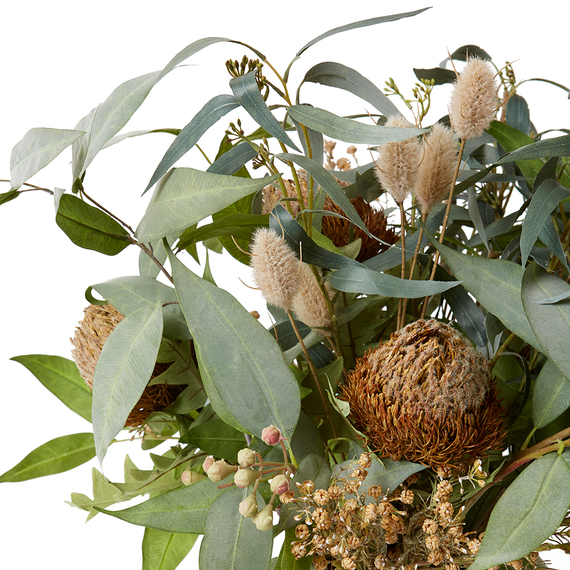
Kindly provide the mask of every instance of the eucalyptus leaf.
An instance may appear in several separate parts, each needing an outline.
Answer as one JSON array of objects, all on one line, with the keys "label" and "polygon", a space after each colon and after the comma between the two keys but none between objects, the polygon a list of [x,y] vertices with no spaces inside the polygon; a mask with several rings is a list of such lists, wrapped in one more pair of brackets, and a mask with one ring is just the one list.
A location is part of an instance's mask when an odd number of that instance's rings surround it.
[{"label": "eucalyptus leaf", "polygon": [[257,151],[248,143],[242,142],[232,148],[217,158],[208,168],[206,172],[213,174],[232,175],[238,171],[243,165],[257,156]]},{"label": "eucalyptus leaf", "polygon": [[488,251],[490,250],[487,240],[484,226],[481,217],[477,199],[474,188],[472,187],[467,190],[468,196],[468,211],[474,226],[482,242],[485,246]]},{"label": "eucalyptus leaf", "polygon": [[144,306],[126,317],[118,324],[105,342],[96,366],[93,381],[93,407],[92,412],[94,433],[98,459],[102,462],[110,443],[123,427],[128,416],[144,391],[154,369],[161,339],[163,326],[162,309],[160,303],[153,306]]},{"label": "eucalyptus leaf", "polygon": [[4,204],[11,201],[15,199],[22,193],[14,189],[12,189],[7,192],[1,193],[0,194],[0,205]]},{"label": "eucalyptus leaf", "polygon": [[228,95],[219,95],[209,101],[180,132],[166,152],[153,174],[150,181],[142,194],[147,192],[176,162],[194,146],[205,132],[222,117],[240,105],[234,96]]},{"label": "eucalyptus leaf", "polygon": [[541,140],[526,145],[516,150],[511,151],[500,159],[496,164],[502,164],[513,161],[528,160],[549,157],[566,156],[570,155],[570,135],[564,135],[564,136]]},{"label": "eucalyptus leaf", "polygon": [[230,294],[200,278],[187,269],[173,254],[169,254],[175,286],[180,303],[197,349],[205,389],[216,412],[228,424],[260,437],[263,429],[271,424],[277,426],[286,438],[291,438],[300,413],[300,398],[298,385],[292,373],[283,360],[281,351],[270,333]]},{"label": "eucalyptus leaf", "polygon": [[175,570],[191,550],[199,536],[198,534],[186,534],[168,533],[150,528],[146,528],[144,534],[142,545],[142,553],[143,559],[142,570]]},{"label": "eucalyptus leaf", "polygon": [[354,120],[341,117],[325,110],[305,105],[295,105],[289,108],[289,113],[292,118],[302,124],[325,135],[335,139],[355,144],[365,144],[376,145],[403,141],[424,133],[426,129],[395,127],[385,127],[374,125],[368,125]]},{"label": "eucalyptus leaf", "polygon": [[95,456],[95,447],[92,433],[80,433],[56,438],[40,446],[33,451],[14,467],[0,476],[0,483],[7,482],[18,482],[64,472],[74,468],[87,462]]},{"label": "eucalyptus leaf", "polygon": [[114,137],[107,142],[103,147],[103,149],[114,145],[127,139],[142,136],[149,134],[158,133],[163,133],[170,134],[176,136],[180,133],[181,129],[167,128],[158,128],[156,129],[151,129],[134,131],[125,133]]},{"label": "eucalyptus leaf", "polygon": [[564,300],[554,304],[540,304],[540,301],[565,294],[570,292],[570,286],[562,279],[551,274],[539,267],[535,262],[527,267],[523,278],[521,295],[525,313],[540,344],[541,350],[570,382],[570,352],[568,348],[568,340],[570,336],[570,300]]},{"label": "eucalyptus leaf", "polygon": [[175,168],[161,179],[155,190],[144,215],[136,231],[138,239],[143,242],[153,242],[174,232],[183,230],[226,207],[241,198],[258,191],[278,178],[279,175],[258,179],[249,179],[203,172],[189,168]]},{"label": "eucalyptus leaf", "polygon": [[531,125],[528,105],[523,97],[515,93],[509,97],[506,107],[506,112],[505,116],[507,124],[528,135],[531,133]]},{"label": "eucalyptus leaf", "polygon": [[[492,566],[516,560],[525,556],[537,548],[554,533],[566,515],[570,501],[570,466],[562,455],[550,453],[533,462],[512,482],[499,499],[492,512],[475,561],[469,566],[469,570],[486,570]],[[568,450],[563,456],[568,456]]]},{"label": "eucalyptus leaf", "polygon": [[90,422],[91,418],[92,396],[89,388],[80,374],[74,361],[59,356],[43,355],[24,355],[10,358],[26,367],[42,384],[46,388],[71,410]]},{"label": "eucalyptus leaf", "polygon": [[118,254],[130,244],[132,239],[127,231],[116,221],[103,211],[86,203],[77,197],[69,194],[63,194],[60,198],[56,218],[56,222],[73,243],[83,248],[97,251],[104,254],[112,256]]},{"label": "eucalyptus leaf", "polygon": [[244,517],[239,512],[238,507],[248,491],[233,487],[227,492],[217,497],[208,511],[205,523],[205,533],[200,549],[199,565],[201,570],[218,570],[222,568],[226,570],[267,570],[271,557],[273,539],[271,531],[259,531],[252,520]]},{"label": "eucalyptus leaf", "polygon": [[559,416],[570,407],[570,383],[549,359],[542,368],[536,380],[532,394],[532,413],[534,425],[538,429],[543,428]]},{"label": "eucalyptus leaf", "polygon": [[553,255],[557,257],[570,274],[570,267],[567,262],[566,255],[559,236],[554,224],[552,217],[547,217],[543,226],[538,235],[539,240],[543,242],[546,247]]},{"label": "eucalyptus leaf", "polygon": [[217,417],[206,422],[199,425],[193,426],[179,439],[180,443],[188,443],[200,449],[207,454],[212,455],[217,458],[222,458],[235,463],[239,451],[247,446],[247,443],[243,432],[237,430]]}]

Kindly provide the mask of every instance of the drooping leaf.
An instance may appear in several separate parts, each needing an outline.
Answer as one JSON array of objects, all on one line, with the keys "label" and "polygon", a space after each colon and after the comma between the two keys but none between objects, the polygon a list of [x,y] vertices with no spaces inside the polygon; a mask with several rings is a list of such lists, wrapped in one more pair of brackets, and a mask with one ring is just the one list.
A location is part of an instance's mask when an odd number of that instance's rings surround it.
[{"label": "drooping leaf", "polygon": [[570,134],[562,136],[533,142],[526,145],[510,152],[499,160],[496,164],[502,164],[513,161],[537,159],[538,158],[566,156],[570,155]]},{"label": "drooping leaf", "polygon": [[89,388],[81,376],[74,361],[59,356],[43,355],[24,355],[10,358],[24,366],[51,392],[70,409],[88,421],[91,421],[92,394]]},{"label": "drooping leaf", "polygon": [[244,569],[259,570],[267,570],[271,556],[273,539],[271,531],[259,531],[251,520],[244,517],[238,511],[239,504],[246,496],[249,491],[233,487],[227,492],[217,497],[208,511],[205,524],[205,533],[200,549],[199,565],[201,570],[240,570]]},{"label": "drooping leaf", "polygon": [[[492,566],[518,559],[526,556],[554,533],[566,515],[570,501],[570,466],[563,456],[554,453],[549,453],[530,464],[508,487],[498,501],[492,512],[478,554],[468,570],[485,570]],[[569,456],[568,450],[564,456]]]},{"label": "drooping leaf", "polygon": [[148,134],[160,133],[164,133],[169,134],[176,136],[180,133],[181,129],[169,128],[159,128],[155,129],[140,130],[133,131],[118,135],[109,140],[103,147],[103,149],[117,144],[122,141],[130,138],[134,138]]},{"label": "drooping leaf", "polygon": [[215,410],[224,421],[237,429],[244,429],[260,438],[262,429],[272,424],[278,427],[285,437],[291,438],[300,413],[300,401],[299,390],[296,380],[283,360],[279,347],[269,332],[227,292],[199,278],[185,267],[174,255],[169,254],[174,282],[179,300],[197,349],[205,389]]},{"label": "drooping leaf", "polygon": [[533,262],[529,265],[524,273],[521,295],[525,313],[540,344],[539,350],[545,354],[565,377],[570,381],[570,352],[568,348],[568,338],[570,338],[570,300],[564,300],[554,304],[539,304],[540,301],[570,292],[570,286],[564,280],[549,273]]},{"label": "drooping leaf", "polygon": [[95,448],[92,433],[80,433],[56,438],[36,448],[14,467],[0,476],[0,483],[7,482],[18,482],[64,472],[83,464],[95,456]]},{"label": "drooping leaf", "polygon": [[208,168],[206,172],[213,174],[230,175],[235,173],[250,160],[252,160],[257,154],[256,150],[249,144],[244,142],[235,146],[217,158]]},{"label": "drooping leaf", "polygon": [[433,246],[437,248],[457,279],[461,282],[464,288],[473,295],[482,306],[501,320],[504,325],[521,338],[539,350],[542,350],[524,312],[520,295],[523,273],[523,268],[519,265],[509,261],[462,254],[443,245],[432,239]]},{"label": "drooping leaf", "polygon": [[333,35],[347,31],[369,26],[398,20],[404,18],[412,17],[421,13],[430,8],[424,8],[419,10],[403,13],[373,18],[352,23],[332,29],[318,36],[307,43],[297,52],[296,57],[298,57],[306,50],[313,45],[322,40]]},{"label": "drooping leaf", "polygon": [[534,194],[526,213],[522,228],[520,245],[521,251],[521,262],[523,266],[526,264],[531,249],[542,230],[552,211],[562,200],[570,195],[570,191],[559,183],[554,179],[546,179],[538,188]]},{"label": "drooping leaf", "polygon": [[20,192],[16,190],[10,190],[7,192],[1,193],[0,196],[0,205],[4,204],[13,200],[17,198],[20,194]]},{"label": "drooping leaf", "polygon": [[515,93],[509,98],[506,107],[506,123],[511,126],[524,133],[530,136],[531,128],[530,115],[528,105],[523,97]]},{"label": "drooping leaf", "polygon": [[258,179],[249,179],[203,172],[189,168],[175,168],[162,178],[156,188],[145,213],[136,231],[139,241],[152,242],[172,233],[183,230],[226,207],[241,198],[259,190],[276,179],[279,175]]},{"label": "drooping leaf", "polygon": [[309,70],[304,77],[303,82],[310,82],[317,83],[345,90],[354,94],[371,104],[381,113],[386,116],[394,115],[401,116],[400,112],[397,108],[383,92],[374,84],[355,70],[339,63],[333,62],[324,62],[316,65]]},{"label": "drooping leaf", "polygon": [[570,274],[570,267],[567,262],[566,255],[559,236],[556,230],[552,217],[547,217],[543,226],[538,235],[538,237],[544,244],[549,251],[557,257]]},{"label": "drooping leaf", "polygon": [[151,528],[146,528],[144,534],[142,546],[142,551],[143,561],[142,570],[175,570],[191,550],[199,536],[198,534],[187,534],[167,533]]},{"label": "drooping leaf", "polygon": [[23,139],[13,147],[10,160],[10,182],[12,189],[16,189],[52,161],[66,148],[83,136],[86,132],[79,130],[71,130],[44,128],[34,128],[27,132]]},{"label": "drooping leaf", "polygon": [[131,243],[131,238],[128,232],[116,221],[103,211],[86,203],[77,197],[69,194],[63,194],[60,198],[59,205],[56,216],[56,223],[70,239],[74,243],[80,247],[97,251],[110,256],[118,254]]},{"label": "drooping leaf", "polygon": [[217,417],[201,424],[193,426],[179,439],[180,443],[188,443],[200,449],[204,452],[217,458],[222,458],[235,463],[238,452],[247,445],[244,433],[235,429],[227,424],[222,420]]},{"label": "drooping leaf", "polygon": [[158,304],[154,306],[144,306],[126,317],[119,323],[105,342],[95,370],[93,382],[93,407],[92,412],[94,433],[98,459],[101,463],[111,442],[123,427],[129,414],[139,399],[151,376],[155,365],[163,329],[162,306]]},{"label": "drooping leaf", "polygon": [[366,124],[339,116],[325,110],[305,105],[294,105],[288,110],[291,117],[298,122],[331,138],[355,144],[368,144],[375,145],[403,141],[421,134],[427,130],[422,129],[395,127],[384,127]]},{"label": "drooping leaf", "polygon": [[532,394],[532,413],[534,425],[538,429],[544,427],[563,413],[570,405],[570,382],[559,371],[549,359],[541,370],[536,380]]},{"label": "drooping leaf", "polygon": [[473,186],[467,190],[468,196],[468,210],[470,217],[477,232],[482,242],[485,246],[488,251],[490,250],[487,240],[486,235],[485,228],[483,224],[480,212],[478,205],[477,199]]},{"label": "drooping leaf", "polygon": [[208,510],[215,499],[228,489],[218,489],[219,483],[213,482],[208,479],[203,479],[186,487],[178,489],[153,497],[142,503],[120,511],[109,511],[95,506],[95,510],[133,524],[173,533],[204,534],[206,517]]},{"label": "drooping leaf", "polygon": [[193,147],[205,132],[223,116],[240,105],[232,95],[219,95],[210,100],[181,131],[166,152],[153,174],[150,181],[144,191],[143,194],[151,188],[176,162]]}]

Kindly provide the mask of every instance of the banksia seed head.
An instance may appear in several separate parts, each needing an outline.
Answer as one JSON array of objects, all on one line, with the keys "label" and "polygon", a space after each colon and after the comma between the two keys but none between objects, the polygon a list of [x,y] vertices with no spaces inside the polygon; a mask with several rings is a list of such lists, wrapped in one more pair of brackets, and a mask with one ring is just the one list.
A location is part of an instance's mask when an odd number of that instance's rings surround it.
[{"label": "banksia seed head", "polygon": [[486,360],[453,328],[433,320],[419,320],[394,333],[386,343],[367,353],[359,360],[344,389],[344,397],[350,404],[350,418],[356,427],[368,437],[370,447],[393,460],[404,459],[422,463],[436,469],[443,467],[462,472],[474,458],[484,456],[487,451],[500,445],[504,437],[501,408]]},{"label": "banksia seed head", "polygon": [[251,246],[251,259],[250,264],[253,270],[253,276],[257,286],[268,303],[280,307],[286,311],[290,310],[293,298],[297,291],[300,283],[299,262],[293,251],[274,230],[266,228],[259,228],[255,234]]},{"label": "banksia seed head", "polygon": [[423,157],[418,172],[416,184],[416,197],[421,206],[422,214],[427,215],[435,205],[443,199],[449,191],[457,161],[457,145],[454,140],[452,131],[440,123],[436,123],[429,134],[423,140]]},{"label": "banksia seed head", "polygon": [[303,263],[300,272],[301,276],[300,285],[297,293],[293,299],[292,306],[293,310],[301,321],[312,328],[328,329],[331,325],[332,321],[323,295],[314,275],[309,265]]},{"label": "banksia seed head", "polygon": [[[415,186],[417,172],[421,154],[421,149],[417,136],[404,141],[384,144],[377,147],[380,156],[376,162],[375,175],[386,191],[391,195],[398,204],[402,203]],[[400,127],[411,128],[412,126],[406,119],[400,116],[390,116],[386,122],[385,127]]]},{"label": "banksia seed head", "polygon": [[461,139],[466,140],[482,135],[489,126],[494,117],[497,105],[495,75],[488,63],[480,58],[474,57],[467,59],[467,63],[455,82],[450,101],[449,113],[451,124],[453,129]]}]

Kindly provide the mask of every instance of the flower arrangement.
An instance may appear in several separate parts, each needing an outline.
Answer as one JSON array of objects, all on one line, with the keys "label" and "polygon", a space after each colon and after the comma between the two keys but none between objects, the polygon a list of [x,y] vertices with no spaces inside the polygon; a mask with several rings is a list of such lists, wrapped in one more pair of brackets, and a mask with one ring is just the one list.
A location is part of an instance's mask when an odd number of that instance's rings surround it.
[{"label": "flower arrangement", "polygon": [[[0,196],[3,205],[34,189],[54,195],[57,225],[77,246],[112,256],[131,246],[141,249],[140,273],[88,286],[88,305],[72,339],[72,357],[15,356],[70,409],[93,422],[93,433],[73,434],[45,443],[0,477],[0,482],[14,482],[70,470],[96,456],[101,464],[120,431],[128,430],[148,451],[167,440],[173,445],[161,455],[152,454],[154,470],[140,470],[126,457],[124,482],[111,482],[95,470],[92,497],[73,492],[70,503],[93,516],[102,513],[145,528],[146,549],[167,539],[186,555],[201,534],[201,568],[308,568],[381,569],[443,568],[447,570],[542,567],[541,553],[554,549],[569,551],[570,463],[568,324],[570,221],[568,217],[570,136],[545,138],[534,130],[512,66],[498,70],[487,53],[475,46],[462,46],[440,67],[416,71],[418,82],[409,100],[390,79],[383,92],[354,69],[328,61],[310,68],[293,98],[288,71],[315,42],[345,30],[417,16],[421,10],[354,23],[328,32],[305,45],[282,74],[254,47],[221,38],[198,39],[175,56],[163,70],[126,81],[72,130],[34,128],[12,149],[10,189]],[[141,132],[119,134],[158,80],[199,51],[223,40],[239,45],[256,55],[226,62],[232,94],[213,97],[175,137],[144,191],[155,189],[136,230],[91,195],[86,170],[102,149]],[[266,300],[273,324],[266,328],[213,280],[207,261],[199,277],[184,262],[200,245],[217,252],[224,250],[252,269],[253,281]],[[234,108],[253,118],[258,128],[247,134],[239,121],[229,123],[207,171],[173,166],[217,123]],[[348,90],[374,107],[375,112],[345,118],[302,100],[302,84],[311,82]],[[71,146],[73,185],[70,192],[32,186],[27,181]],[[448,116],[430,124],[426,118],[438,85],[454,83]],[[112,506],[143,494],[151,497],[126,509]],[[285,536],[279,555],[272,559],[273,540]],[[334,140],[348,144],[345,157],[338,157]],[[359,165],[360,153],[372,156],[369,163]],[[390,97],[405,103],[405,117]]]}]

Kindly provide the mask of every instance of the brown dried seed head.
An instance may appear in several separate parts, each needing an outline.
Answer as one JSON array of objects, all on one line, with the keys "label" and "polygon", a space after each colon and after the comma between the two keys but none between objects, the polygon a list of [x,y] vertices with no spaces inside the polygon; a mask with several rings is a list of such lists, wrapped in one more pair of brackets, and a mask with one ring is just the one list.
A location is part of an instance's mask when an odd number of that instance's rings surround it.
[{"label": "brown dried seed head", "polygon": [[413,504],[414,499],[414,495],[413,491],[409,490],[403,490],[400,495],[400,500],[402,503],[410,505]]},{"label": "brown dried seed head", "polygon": [[438,528],[438,524],[435,520],[427,518],[423,523],[422,528],[422,530],[425,532],[429,534],[434,534],[436,533]]},{"label": "brown dried seed head", "polygon": [[309,535],[310,532],[308,526],[304,524],[300,524],[296,526],[295,530],[295,534],[297,539],[302,540],[306,539]]}]

